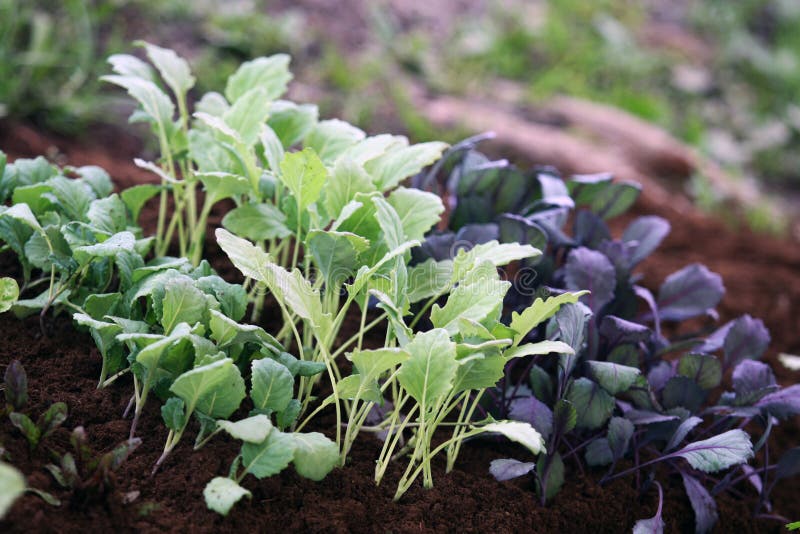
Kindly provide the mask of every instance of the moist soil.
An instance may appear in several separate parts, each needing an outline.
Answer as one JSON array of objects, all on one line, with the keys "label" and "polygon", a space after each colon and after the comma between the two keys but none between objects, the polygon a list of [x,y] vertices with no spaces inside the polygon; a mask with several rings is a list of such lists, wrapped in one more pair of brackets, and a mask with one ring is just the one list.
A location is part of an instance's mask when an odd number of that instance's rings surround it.
[{"label": "moist soil", "polygon": [[[31,493],[19,499],[0,526],[1,532],[107,532],[218,532],[287,530],[317,532],[438,532],[443,531],[560,532],[590,529],[599,532],[629,532],[635,520],[653,516],[658,501],[654,488],[640,496],[635,475],[599,487],[604,470],[581,470],[580,463],[566,459],[568,478],[561,493],[544,508],[538,502],[529,479],[498,483],[487,473],[490,460],[511,456],[527,461],[525,449],[493,440],[472,441],[465,445],[455,470],[445,476],[442,461],[434,466],[435,487],[429,491],[415,485],[398,504],[391,500],[403,466],[394,464],[379,487],[373,481],[374,464],[381,442],[366,433],[358,437],[347,466],[336,470],[319,483],[300,478],[291,468],[269,479],[246,478],[243,485],[252,492],[252,500],[243,500],[224,518],[206,509],[202,496],[203,487],[213,476],[226,475],[239,446],[235,441],[220,435],[199,451],[192,451],[191,432],[154,477],[148,476],[167,436],[155,401],[149,405],[138,425],[143,443],[115,474],[111,491],[89,500],[61,489],[43,467],[52,461],[49,450],[68,451],[70,429],[83,425],[94,450],[105,452],[127,437],[130,421],[122,418],[133,385],[125,377],[101,391],[95,388],[102,360],[90,336],[77,332],[67,316],[48,318],[43,336],[37,317],[20,320],[3,313],[0,318],[0,370],[13,359],[20,359],[28,373],[30,402],[25,411],[34,418],[53,402],[64,401],[70,409],[66,423],[34,451],[5,417],[0,424],[0,441],[14,463],[27,477],[29,486],[49,491],[62,501],[61,507],[50,506]],[[782,385],[798,382],[798,373],[786,370],[775,359],[779,352],[800,353],[800,248],[797,244],[729,227],[695,212],[683,213],[651,201],[645,192],[632,214],[659,214],[672,222],[672,233],[640,270],[648,287],[656,289],[666,275],[692,262],[701,262],[722,275],[728,292],[718,309],[721,323],[745,313],[762,318],[772,334],[772,342],[767,357]],[[109,171],[119,188],[155,179],[129,162],[143,149],[134,138],[110,130],[102,146],[41,135],[25,125],[0,124],[0,147],[13,158],[45,154],[71,165],[97,164]],[[742,495],[720,495],[718,532],[781,532],[781,522],[751,518],[757,499],[755,492],[741,485]],[[664,519],[668,533],[693,531],[695,517],[678,477],[660,477],[665,489]],[[791,479],[778,486],[773,495],[775,512],[798,520],[796,481]],[[799,420],[785,421],[772,436],[772,456],[800,443]],[[207,255],[223,277],[236,281],[236,272],[209,240]],[[20,272],[12,254],[0,254],[0,275],[17,276]],[[332,434],[332,417],[320,417],[312,429]],[[155,211],[145,211],[141,221],[147,227]]]}]

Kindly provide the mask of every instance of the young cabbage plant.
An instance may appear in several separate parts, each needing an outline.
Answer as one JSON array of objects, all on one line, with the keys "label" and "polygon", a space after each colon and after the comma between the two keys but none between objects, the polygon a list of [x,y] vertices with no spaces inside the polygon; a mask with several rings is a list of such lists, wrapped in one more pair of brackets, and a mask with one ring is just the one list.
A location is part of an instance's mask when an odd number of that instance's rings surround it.
[{"label": "young cabbage plant", "polygon": [[[142,201],[134,195],[112,194],[113,185],[107,173],[98,167],[65,168],[59,169],[40,157],[32,160],[21,159],[5,166],[0,177],[0,202],[11,200],[12,206],[0,206],[0,239],[17,255],[23,270],[23,284],[16,292],[14,284],[4,281],[1,310],[9,308],[19,317],[39,312],[42,319],[50,307],[66,308],[83,313],[88,302],[96,294],[105,293],[130,265],[143,264],[143,258],[149,251],[153,239],[144,238],[136,222]],[[34,291],[44,285],[44,291]],[[36,296],[26,297],[33,291]]]},{"label": "young cabbage plant", "polygon": [[[332,221],[339,219],[356,194],[382,194],[396,188],[399,183],[439,158],[446,145],[437,142],[410,145],[405,137],[386,135],[368,137],[358,128],[339,120],[319,121],[317,106],[281,100],[291,78],[288,55],[279,54],[246,62],[227,80],[224,94],[213,92],[202,95],[190,117],[186,95],[195,81],[186,62],[171,51],[142,42],[158,76],[149,65],[130,55],[116,55],[108,59],[116,73],[103,79],[125,88],[140,105],[135,118],[149,121],[160,145],[162,165],[138,162],[161,177],[162,185],[156,245],[157,254],[164,255],[176,235],[181,256],[189,257],[195,264],[200,260],[208,216],[214,204],[229,197],[237,206],[224,217],[223,225],[232,232],[257,243],[274,258],[274,262],[291,271],[302,261],[307,271],[312,259],[310,244],[328,254],[331,240],[345,239],[359,253],[366,244],[329,228]],[[443,208],[437,197],[413,192],[399,192],[393,199],[407,210],[421,197],[425,203],[416,203],[416,209],[438,210],[432,225]],[[166,224],[167,195],[170,190],[174,200],[175,216]],[[195,192],[201,183],[206,194],[199,210]],[[172,98],[158,86],[160,80],[170,88]],[[416,219],[416,224],[424,226],[427,215]],[[303,147],[302,151],[290,152],[293,147]]]},{"label": "young cabbage plant", "polygon": [[28,441],[31,451],[37,448],[42,441],[48,437],[63,424],[67,417],[67,405],[62,402],[55,402],[34,421],[22,411],[26,406],[28,401],[28,384],[26,372],[19,360],[12,360],[7,367],[4,376],[5,409],[11,422]]},{"label": "young cabbage plant", "polygon": [[240,485],[242,481],[249,473],[259,479],[276,475],[292,463],[300,476],[316,481],[322,480],[338,463],[338,447],[333,441],[320,433],[284,432],[273,426],[269,417],[263,414],[258,414],[236,422],[226,421],[218,421],[220,428],[243,443],[239,454],[232,463],[228,477],[216,477],[207,484],[203,493],[208,508],[224,515],[244,496],[251,497],[251,492]]}]

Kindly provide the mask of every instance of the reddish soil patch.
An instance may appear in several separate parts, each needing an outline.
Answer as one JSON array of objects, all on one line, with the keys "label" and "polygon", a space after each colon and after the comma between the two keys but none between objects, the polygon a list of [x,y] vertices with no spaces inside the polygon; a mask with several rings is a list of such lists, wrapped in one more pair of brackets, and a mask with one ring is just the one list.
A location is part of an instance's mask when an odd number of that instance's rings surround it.
[{"label": "reddish soil patch", "polygon": [[[427,491],[415,486],[399,504],[391,500],[402,466],[394,465],[381,486],[375,487],[372,477],[379,441],[361,435],[352,453],[352,462],[318,484],[298,477],[291,469],[264,481],[247,478],[244,485],[253,492],[253,500],[240,502],[226,519],[205,509],[201,490],[213,476],[225,474],[237,450],[237,443],[220,436],[198,452],[192,452],[189,435],[153,479],[147,477],[166,436],[156,404],[152,402],[139,424],[144,443],[116,474],[116,491],[89,507],[70,501],[70,493],[60,490],[43,468],[50,460],[46,447],[67,451],[69,430],[83,424],[94,449],[107,450],[126,437],[130,422],[121,418],[130,393],[130,383],[123,380],[101,391],[95,389],[101,359],[89,336],[76,333],[67,317],[51,320],[51,336],[42,338],[36,318],[19,321],[5,314],[0,319],[0,370],[13,359],[20,359],[28,372],[30,387],[30,413],[37,415],[53,401],[67,402],[70,417],[43,448],[31,454],[19,433],[5,419],[0,422],[0,440],[32,486],[51,491],[65,502],[59,509],[45,504],[37,497],[28,494],[15,504],[0,531],[138,531],[200,532],[267,531],[279,527],[291,531],[336,532],[532,531],[559,532],[576,530],[587,524],[599,532],[627,532],[636,520],[651,516],[657,507],[654,490],[640,500],[632,478],[618,480],[603,489],[596,484],[603,471],[589,471],[582,477],[576,464],[568,461],[569,477],[563,490],[548,508],[540,507],[527,480],[498,483],[487,473],[490,460],[510,455],[525,459],[524,450],[491,440],[468,443],[454,472],[445,477],[441,463],[436,463],[436,488]],[[647,285],[655,288],[667,274],[697,260],[723,275],[729,292],[719,309],[723,321],[744,313],[763,318],[774,336],[769,357],[782,384],[796,382],[798,378],[773,360],[777,352],[800,352],[800,251],[786,243],[731,229],[705,217],[674,212],[668,207],[655,205],[645,196],[635,209],[640,213],[655,213],[669,218],[674,232],[642,269]],[[152,178],[129,163],[140,147],[111,142],[108,150],[35,135],[33,131],[0,127],[0,146],[13,157],[27,157],[47,152],[53,144],[71,165],[96,164],[106,167],[120,187]],[[747,494],[745,502],[728,495],[719,498],[719,531],[761,532],[782,530],[778,522],[754,521],[750,516],[755,495]],[[668,532],[693,531],[694,516],[679,479],[667,477],[665,517]],[[780,451],[800,442],[797,419],[783,424],[775,439]],[[796,513],[790,480],[775,493],[776,510],[784,514]],[[0,274],[17,275],[13,257],[0,255]],[[212,247],[208,250],[218,268],[226,263]],[[319,419],[316,429],[329,432],[331,420]]]}]

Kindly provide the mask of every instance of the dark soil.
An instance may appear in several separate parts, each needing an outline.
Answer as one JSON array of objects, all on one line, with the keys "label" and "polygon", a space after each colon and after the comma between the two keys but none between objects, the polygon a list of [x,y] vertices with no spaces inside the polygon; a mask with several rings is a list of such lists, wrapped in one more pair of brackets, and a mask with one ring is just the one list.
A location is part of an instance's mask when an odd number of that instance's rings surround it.
[{"label": "dark soil", "polygon": [[[27,370],[30,386],[29,414],[36,416],[54,401],[66,402],[70,410],[68,421],[34,453],[7,420],[0,422],[0,441],[10,454],[12,463],[25,473],[31,486],[52,492],[65,503],[56,509],[30,494],[20,499],[0,527],[1,532],[156,531],[182,532],[287,531],[338,532],[533,532],[566,532],[591,529],[598,532],[628,532],[637,519],[653,516],[658,502],[654,488],[640,499],[632,476],[601,488],[597,483],[603,471],[590,471],[581,477],[577,464],[567,460],[569,477],[560,495],[546,508],[539,506],[528,480],[498,483],[487,473],[490,460],[511,455],[525,460],[523,449],[493,441],[474,441],[465,446],[455,470],[445,477],[441,463],[435,465],[435,488],[427,491],[415,486],[400,503],[391,502],[395,484],[401,474],[401,466],[395,465],[378,488],[371,479],[380,442],[364,434],[358,438],[348,467],[336,470],[319,484],[302,478],[290,470],[260,482],[249,476],[243,484],[254,493],[252,500],[239,502],[227,519],[205,509],[201,490],[212,477],[225,474],[237,451],[237,443],[220,436],[196,453],[191,451],[192,436],[187,437],[154,478],[147,477],[163,446],[166,435],[155,401],[145,412],[138,429],[145,442],[116,474],[116,489],[100,501],[85,506],[60,489],[42,467],[51,460],[47,449],[67,451],[69,431],[80,424],[85,427],[92,447],[104,452],[128,436],[129,422],[121,417],[132,388],[124,379],[103,390],[95,390],[101,359],[90,337],[76,332],[67,316],[48,320],[49,337],[42,337],[36,317],[20,321],[6,314],[0,317],[0,370],[13,359],[20,359]],[[783,369],[774,358],[778,352],[800,353],[800,251],[795,245],[733,229],[694,213],[677,213],[667,206],[654,205],[645,194],[635,211],[666,216],[673,224],[672,234],[642,269],[647,286],[655,289],[665,276],[691,262],[702,262],[723,276],[728,292],[719,309],[722,322],[747,312],[764,320],[774,339],[767,357],[782,384],[796,383],[799,375]],[[102,147],[43,137],[28,128],[0,126],[0,147],[14,157],[28,157],[49,152],[74,165],[99,164],[107,169],[120,187],[154,178],[129,163],[141,148],[132,138],[109,136]],[[727,494],[719,498],[719,532],[750,532],[781,531],[780,523],[750,518],[756,495],[746,493],[744,501]],[[688,532],[694,529],[694,516],[679,479],[662,477],[667,482],[664,516],[668,532]],[[773,441],[777,452],[800,443],[798,420],[783,422]],[[795,494],[791,479],[775,492],[776,512],[796,517]],[[15,260],[8,254],[0,256],[0,275],[17,275]],[[207,251],[226,277],[233,278],[233,271],[212,247]],[[315,429],[330,432],[330,422],[320,418]]]}]

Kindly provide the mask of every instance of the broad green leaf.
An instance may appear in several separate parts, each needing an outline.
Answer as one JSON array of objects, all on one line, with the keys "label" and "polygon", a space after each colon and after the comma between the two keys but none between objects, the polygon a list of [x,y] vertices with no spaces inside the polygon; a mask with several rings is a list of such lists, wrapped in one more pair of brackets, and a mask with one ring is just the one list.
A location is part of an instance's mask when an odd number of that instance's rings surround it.
[{"label": "broad green leaf", "polygon": [[544,355],[552,353],[561,354],[574,354],[574,350],[568,345],[559,341],[544,340],[544,341],[516,346],[509,349],[504,352],[504,356],[506,360],[531,355]]},{"label": "broad green leaf", "polygon": [[609,362],[597,361],[587,361],[591,375],[606,391],[612,395],[616,395],[629,389],[635,382],[637,378],[641,373],[639,369]]},{"label": "broad green leaf", "polygon": [[145,62],[134,56],[126,54],[115,54],[110,56],[107,60],[112,67],[113,71],[122,76],[129,76],[141,78],[145,80],[154,81],[154,74],[152,68]]},{"label": "broad green leaf", "polygon": [[206,486],[203,491],[205,501],[208,508],[224,516],[228,514],[231,508],[244,496],[251,498],[252,495],[250,491],[243,488],[235,481],[227,477],[215,477]]},{"label": "broad green leaf", "polygon": [[[393,330],[392,334],[395,336],[400,346],[403,347],[408,343],[413,336],[411,329],[406,324],[403,318],[404,314],[388,295],[380,291],[371,288],[368,292],[369,296],[374,297],[378,302],[377,307],[384,310],[387,314],[389,322]],[[366,301],[361,305],[366,305]]]},{"label": "broad green leaf", "polygon": [[389,195],[388,200],[399,216],[404,230],[405,240],[417,239],[422,240],[427,232],[439,222],[441,215],[444,211],[444,206],[439,196],[434,194],[416,189],[409,189],[400,186]]},{"label": "broad green leaf", "polygon": [[543,438],[530,424],[516,421],[497,421],[499,422],[490,423],[480,427],[482,431],[499,433],[510,440],[521,444],[531,451],[535,456],[541,452],[546,452]]},{"label": "broad green leaf", "polygon": [[216,418],[224,418],[229,416],[238,408],[245,396],[245,385],[238,368],[229,357],[216,362],[189,370],[176,378],[169,390],[182,399],[187,407],[187,414],[192,412],[196,409],[206,415]]},{"label": "broad green leaf", "polygon": [[335,288],[354,275],[359,264],[358,259],[359,254],[368,248],[369,244],[368,240],[358,235],[348,232],[313,230],[308,235],[306,240],[307,246],[314,258],[315,263],[322,273],[325,279],[328,288]]},{"label": "broad green leaf", "polygon": [[252,147],[258,140],[265,122],[269,115],[270,103],[266,90],[258,87],[249,90],[238,98],[228,110],[226,110],[222,118],[227,125],[238,133],[239,137],[247,147]]},{"label": "broad green leaf", "polygon": [[187,337],[190,333],[191,329],[187,324],[182,324],[177,326],[169,336],[161,336],[140,333],[132,334],[123,333],[118,335],[117,339],[122,342],[127,342],[142,343],[143,348],[136,354],[136,361],[150,372],[154,372],[159,365],[165,354],[171,346]]},{"label": "broad green leaf", "polygon": [[[382,403],[383,399],[377,380],[369,379],[359,374],[353,374],[342,379],[337,383],[336,390],[339,399],[356,400],[361,400],[369,402]],[[336,400],[332,398],[331,401]]]},{"label": "broad green leaf", "polygon": [[294,454],[294,467],[300,475],[315,481],[320,481],[335,467],[339,460],[339,450],[337,445],[323,434],[316,432],[310,433],[293,433],[289,435],[293,440],[295,445]]},{"label": "broad green leaf", "polygon": [[579,378],[573,382],[568,391],[566,397],[574,406],[577,413],[577,426],[591,430],[599,428],[610,418],[614,408],[614,399],[603,389],[597,384],[586,378]]},{"label": "broad green leaf", "polygon": [[447,144],[439,142],[430,142],[407,146],[399,146],[395,145],[395,149],[369,161],[365,164],[365,168],[372,177],[373,182],[380,191],[386,191],[395,187],[402,181],[410,176],[418,173],[425,167],[431,164],[440,158],[443,151],[447,148]]},{"label": "broad green leaf", "polygon": [[258,410],[269,410],[277,412],[283,411],[288,405],[293,395],[294,378],[289,370],[283,365],[269,358],[252,361],[252,385],[250,393],[254,406]]},{"label": "broad green leaf", "polygon": [[397,148],[401,148],[408,145],[407,137],[388,134],[379,134],[379,135],[367,137],[349,148],[342,154],[341,158],[349,158],[361,165],[384,154],[388,151]]},{"label": "broad green leaf", "polygon": [[77,324],[85,326],[89,328],[92,336],[101,354],[105,357],[111,346],[117,341],[116,336],[124,331],[121,327],[114,323],[94,319],[88,315],[80,313],[75,313],[72,318]]},{"label": "broad green leaf", "polygon": [[517,332],[515,339],[515,344],[519,344],[526,335],[540,324],[554,315],[563,304],[572,303],[576,303],[581,296],[588,292],[582,291],[580,292],[566,293],[553,297],[548,297],[546,301],[538,297],[532,305],[525,309],[522,313],[512,312],[512,317],[510,325],[511,329]]},{"label": "broad green leaf", "polygon": [[296,442],[292,436],[273,429],[263,442],[257,444],[244,442],[241,450],[242,464],[246,471],[260,479],[274,475],[280,472],[290,464],[294,457]]},{"label": "broad green leaf", "polygon": [[[550,459],[550,465],[548,478],[545,484],[544,490],[542,490],[540,483],[537,481],[537,491],[541,496],[542,492],[547,500],[551,499],[557,495],[564,483],[565,478],[564,473],[565,469],[562,457],[558,452],[555,452]],[[536,471],[540,473],[544,472],[545,463],[549,458],[542,454],[537,461]]]},{"label": "broad green leaf", "polygon": [[461,361],[454,381],[454,392],[460,392],[470,390],[475,390],[494,387],[503,375],[506,361],[501,355],[488,355],[480,354],[480,357],[470,357],[465,361]]},{"label": "broad green leaf", "polygon": [[23,204],[16,204],[12,206],[4,211],[0,212],[0,217],[7,217],[15,219],[27,225],[34,230],[40,233],[43,233],[43,229],[27,204],[21,203]]},{"label": "broad green leaf", "polygon": [[446,330],[439,328],[427,332],[420,333],[404,348],[409,352],[410,356],[401,366],[397,376],[400,383],[419,404],[423,411],[428,410],[436,399],[448,393],[452,387],[455,376],[459,365],[456,359],[456,346],[449,338]]},{"label": "broad green leaf", "polygon": [[245,177],[224,172],[205,172],[194,175],[204,184],[204,189],[208,195],[212,196],[215,202],[227,198],[234,198],[241,195],[247,194],[251,189],[251,185]]},{"label": "broad green leaf", "polygon": [[144,46],[147,56],[159,72],[163,79],[177,97],[182,97],[194,86],[195,78],[191,75],[191,71],[187,62],[172,50],[160,47],[140,40],[137,44]]},{"label": "broad green leaf", "polygon": [[6,515],[17,498],[21,496],[26,490],[27,484],[23,475],[15,468],[9,464],[0,461],[0,520]]},{"label": "broad green leaf", "polygon": [[308,207],[319,199],[321,191],[328,178],[327,172],[321,160],[313,150],[305,149],[300,152],[286,154],[280,165],[280,179],[293,194],[300,212],[305,212]]},{"label": "broad green leaf", "polygon": [[251,443],[260,443],[264,441],[272,430],[273,426],[269,417],[263,414],[259,414],[234,422],[223,420],[217,421],[218,426],[224,430],[230,435],[236,439]]},{"label": "broad green leaf", "polygon": [[19,296],[19,288],[15,279],[8,277],[0,277],[0,313],[3,313],[9,310],[17,300]]},{"label": "broad green leaf", "polygon": [[254,241],[259,241],[280,238],[285,238],[291,235],[291,231],[285,225],[286,217],[275,205],[262,203],[256,204],[250,203],[237,207],[227,213],[222,221],[224,227],[239,236]]},{"label": "broad green leaf", "polygon": [[403,349],[386,347],[381,349],[356,351],[347,354],[347,358],[352,362],[359,375],[372,379],[376,379],[388,370],[392,369],[406,361],[410,356],[409,352]]},{"label": "broad green leaf", "polygon": [[138,221],[139,215],[143,207],[147,202],[161,191],[162,186],[154,184],[139,184],[128,188],[120,193],[121,199],[131,213],[131,218],[134,222]]},{"label": "broad green leaf", "polygon": [[541,252],[529,245],[523,245],[516,243],[505,243],[501,244],[494,240],[486,243],[477,245],[468,251],[461,250],[455,258],[453,265],[453,283],[459,282],[482,261],[489,261],[496,266],[503,266],[513,261],[541,256]]},{"label": "broad green leaf", "polygon": [[194,287],[190,280],[185,278],[179,278],[165,287],[163,299],[161,303],[161,314],[160,321],[166,334],[170,334],[175,326],[180,323],[186,323],[190,325],[200,322],[204,322],[208,312],[208,302],[204,293]]},{"label": "broad green leaf", "polygon": [[692,467],[707,473],[716,472],[738,464],[744,463],[753,456],[753,447],[748,434],[741,429],[734,429],[704,440],[693,442],[674,452],[669,456],[680,456],[687,460]]},{"label": "broad green leaf", "polygon": [[221,142],[228,143],[234,146],[244,145],[244,142],[237,131],[227,124],[224,119],[201,111],[197,111],[192,116],[199,121],[209,129],[215,139]]},{"label": "broad green leaf", "polygon": [[109,75],[101,77],[101,80],[117,85],[125,89],[132,97],[138,101],[144,111],[154,122],[156,127],[160,134],[167,135],[170,130],[175,109],[171,100],[156,84],[149,80],[130,76]]},{"label": "broad green leaf", "polygon": [[358,193],[368,194],[377,191],[369,176],[359,164],[349,157],[343,156],[337,160],[333,168],[329,183],[325,190],[325,205],[328,212],[332,217],[337,217],[341,214],[344,207],[355,198]]},{"label": "broad green leaf", "polygon": [[209,325],[211,332],[211,337],[216,343],[219,348],[223,348],[233,345],[244,343],[256,343],[260,344],[272,352],[276,352],[280,350],[280,345],[277,340],[261,328],[255,325],[241,324],[234,321],[221,312],[212,309],[208,311],[210,315],[209,321]]},{"label": "broad green leaf", "polygon": [[77,173],[80,177],[80,181],[89,186],[93,191],[97,198],[104,198],[112,194],[114,186],[110,176],[105,170],[98,166],[89,165],[87,166],[82,166],[76,169],[70,167],[70,171]]},{"label": "broad green leaf", "polygon": [[46,183],[39,183],[35,184],[17,187],[13,190],[12,199],[12,204],[27,204],[35,215],[42,215],[46,212],[53,209],[53,203],[46,193],[52,192],[52,187]]},{"label": "broad green leaf", "polygon": [[[486,278],[476,283],[467,285],[461,284],[452,290],[444,307],[434,304],[431,310],[430,319],[435,328],[443,328],[453,335],[458,331],[458,321],[461,317],[479,322],[485,319],[502,305],[504,297],[510,286],[510,282]],[[493,271],[495,266],[491,266]]]},{"label": "broad green leaf", "polygon": [[126,207],[118,195],[113,194],[110,196],[92,201],[88,209],[87,218],[90,224],[97,229],[110,234],[114,234],[125,230],[127,226],[127,218]]},{"label": "broad green leaf", "polygon": [[259,138],[264,151],[264,156],[267,162],[269,170],[277,174],[280,170],[280,163],[283,159],[285,154],[284,148],[276,134],[268,125],[262,123]]},{"label": "broad green leaf", "polygon": [[312,148],[323,162],[330,164],[334,162],[343,152],[367,136],[364,132],[346,122],[336,119],[319,121],[304,140],[304,146]]},{"label": "broad green leaf", "polygon": [[285,54],[277,54],[269,57],[262,57],[243,63],[235,73],[228,78],[225,90],[225,95],[230,103],[234,103],[249,91],[256,88],[260,88],[264,91],[266,100],[274,100],[283,94],[286,90],[288,82],[293,78],[288,68],[290,60],[289,56]]},{"label": "broad green leaf", "polygon": [[240,321],[245,314],[247,305],[247,293],[243,286],[236,284],[230,284],[217,275],[211,275],[209,276],[203,276],[195,280],[195,286],[208,295],[213,296],[220,305],[222,313],[234,321]]},{"label": "broad green leaf", "polygon": [[420,245],[420,241],[409,241],[388,252],[376,263],[372,267],[362,266],[359,270],[353,282],[348,288],[348,292],[352,294],[358,294],[367,284],[378,271],[385,265],[396,258],[403,255],[412,248]]},{"label": "broad green leaf", "polygon": [[447,260],[437,261],[433,259],[429,259],[424,262],[414,265],[408,269],[408,298],[410,303],[415,303],[428,298],[445,293],[450,286],[453,273],[453,264],[452,260]]},{"label": "broad green leaf", "polygon": [[80,246],[73,248],[74,257],[79,263],[84,264],[90,259],[94,257],[113,257],[123,252],[133,252],[136,240],[134,235],[128,231],[124,231],[113,235],[109,238],[101,243],[93,245]]},{"label": "broad green leaf", "polygon": [[299,105],[285,100],[277,100],[273,102],[268,124],[281,141],[283,147],[287,149],[304,139],[317,123],[319,111],[316,105],[310,104],[303,104]]}]

